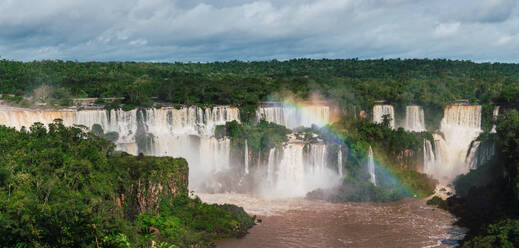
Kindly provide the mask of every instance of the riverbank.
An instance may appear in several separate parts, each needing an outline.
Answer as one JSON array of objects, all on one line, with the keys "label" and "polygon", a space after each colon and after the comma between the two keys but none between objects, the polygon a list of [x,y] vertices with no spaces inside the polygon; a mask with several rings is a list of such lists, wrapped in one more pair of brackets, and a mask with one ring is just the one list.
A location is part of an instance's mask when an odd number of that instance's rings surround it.
[{"label": "riverbank", "polygon": [[256,215],[262,221],[250,230],[248,235],[241,239],[225,239],[217,242],[217,247],[246,247],[250,248],[259,247],[452,247],[462,236],[463,231],[454,226],[455,218],[449,212],[426,205],[425,199],[407,198],[401,201],[385,203],[331,203],[323,201],[308,200],[300,198],[284,199],[263,199],[241,194],[202,194],[198,196],[205,202],[212,203],[231,203],[242,207],[250,214]]}]

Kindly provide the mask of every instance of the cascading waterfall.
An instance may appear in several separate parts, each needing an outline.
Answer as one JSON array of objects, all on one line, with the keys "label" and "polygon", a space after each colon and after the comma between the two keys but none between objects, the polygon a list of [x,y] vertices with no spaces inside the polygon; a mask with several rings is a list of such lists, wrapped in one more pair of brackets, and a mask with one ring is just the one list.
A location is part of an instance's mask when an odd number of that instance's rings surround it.
[{"label": "cascading waterfall", "polygon": [[160,109],[149,109],[125,111],[119,110],[86,110],[82,111],[66,110],[35,110],[4,107],[0,108],[0,124],[20,129],[22,126],[29,127],[37,121],[47,125],[51,123],[56,119],[62,119],[65,126],[83,125],[90,129],[94,124],[99,124],[105,132],[116,132],[120,135],[116,143],[117,149],[133,154],[141,152],[147,155],[161,156],[184,157],[189,162],[190,168],[189,179],[191,188],[196,189],[215,173],[226,170],[230,168],[230,141],[226,139],[218,139],[214,137],[214,130],[217,125],[223,125],[228,121],[239,120],[239,112],[237,108],[226,106],[220,106],[204,109],[194,106],[177,109],[165,107]]},{"label": "cascading waterfall", "polygon": [[342,160],[342,151],[340,146],[339,148],[337,158],[337,167],[338,173],[341,178],[343,177]]},{"label": "cascading waterfall", "polygon": [[245,170],[245,174],[249,174],[249,162],[248,145],[247,140],[245,140],[245,145],[244,158]]},{"label": "cascading waterfall", "polygon": [[468,151],[465,161],[468,165],[470,170],[471,169],[476,169],[478,166],[478,156],[477,156],[481,143],[480,141],[473,141]]},{"label": "cascading waterfall", "polygon": [[[467,154],[465,162],[468,164],[470,169],[476,169],[483,164],[488,161],[494,156],[495,152],[495,142],[491,140],[484,142],[477,141],[473,141]],[[493,120],[496,121],[499,114],[500,106],[495,106],[493,110]],[[496,125],[494,124],[490,132],[490,133],[496,134]]]},{"label": "cascading waterfall", "polygon": [[270,194],[275,193],[276,196],[289,197],[299,197],[303,196],[308,192],[320,188],[329,188],[339,182],[340,176],[335,170],[328,167],[326,145],[322,143],[305,144],[301,142],[290,141],[282,147],[284,148],[272,148],[269,152],[267,167],[267,185],[264,186],[264,191]]},{"label": "cascading waterfall", "polygon": [[412,105],[406,107],[406,114],[404,126],[404,129],[408,131],[419,132],[421,132],[426,131],[424,117],[424,111],[422,107],[420,106]]},{"label": "cascading waterfall", "polygon": [[[118,150],[134,154],[143,153],[147,155],[162,156],[183,157],[188,161],[190,169],[189,178],[190,188],[195,190],[221,186],[217,175],[235,169],[231,165],[231,144],[228,138],[217,139],[214,135],[216,125],[222,125],[229,121],[239,121],[239,112],[237,108],[226,106],[219,106],[208,109],[204,109],[197,107],[185,107],[178,109],[166,107],[158,109],[144,109],[127,111],[117,110],[85,110],[81,111],[69,110],[34,110],[4,107],[0,108],[0,124],[2,124],[20,129],[23,126],[30,127],[35,121],[48,125],[58,118],[67,126],[76,125],[83,125],[90,129],[94,124],[99,124],[105,132],[117,132],[119,136],[116,145]],[[297,142],[288,142],[283,148],[271,149],[268,155],[266,180],[280,196],[303,196],[310,190],[329,187],[338,182],[338,173],[334,169],[328,168],[327,163],[326,145],[321,143],[305,145]],[[244,166],[245,173],[252,173],[249,167],[248,144],[245,143]],[[323,106],[312,109],[328,118],[328,108]],[[310,124],[319,124],[312,119],[299,119],[297,123]],[[287,114],[289,120],[292,114]],[[258,164],[258,168],[263,166]],[[260,163],[261,159],[256,160]]]},{"label": "cascading waterfall", "polygon": [[[495,106],[493,112],[493,117],[494,121],[497,120],[498,115],[499,115],[500,106]],[[491,130],[491,133],[496,133],[496,125],[494,124]]]},{"label": "cascading waterfall", "polygon": [[330,118],[330,110],[329,106],[321,105],[309,105],[296,107],[292,105],[283,103],[278,106],[260,106],[256,112],[257,121],[263,119],[266,121],[275,123],[286,127],[292,129],[303,126],[304,127],[311,127],[312,125],[323,126],[329,122]]},{"label": "cascading waterfall", "polygon": [[277,154],[277,149],[275,148],[271,148],[269,152],[267,166],[267,183],[270,185],[274,184],[274,177],[276,166],[277,160],[276,162]]},{"label": "cascading waterfall", "polygon": [[488,161],[494,156],[495,152],[495,142],[493,141],[479,142],[481,141],[474,141],[471,146],[468,153],[467,154],[466,161],[465,161],[469,166],[470,169],[476,169],[483,164]]},{"label": "cascading waterfall", "polygon": [[391,128],[395,128],[395,118],[394,109],[392,105],[378,105],[378,104],[373,107],[373,121],[376,123],[382,123],[383,121],[383,116],[388,114],[391,119],[390,124]]},{"label": "cascading waterfall", "polygon": [[304,161],[309,163],[310,173],[314,176],[320,177],[324,174],[327,168],[327,156],[326,145],[324,144],[311,144],[310,143],[309,148],[310,151],[305,154],[307,156]]},{"label": "cascading waterfall", "polygon": [[473,105],[450,105],[445,108],[444,117],[441,122],[440,134],[434,134],[435,144],[435,157],[434,162],[426,163],[427,173],[442,181],[450,182],[458,175],[467,173],[471,167],[470,163],[470,159],[466,159],[471,143],[478,137],[481,132],[481,106]]},{"label": "cascading waterfall", "polygon": [[371,146],[369,146],[368,157],[367,166],[368,172],[370,175],[370,182],[374,185],[376,186],[378,184],[376,184],[375,165],[373,152]]},{"label": "cascading waterfall", "polygon": [[423,150],[424,154],[424,173],[431,175],[435,175],[436,174],[435,170],[441,166],[437,164],[438,160],[434,150],[432,144],[429,140],[425,139],[424,142],[424,146]]},{"label": "cascading waterfall", "polygon": [[274,186],[276,192],[283,194],[284,196],[288,196],[292,194],[299,195],[304,195],[307,191],[305,188],[305,181],[303,150],[303,145],[299,144],[288,144],[283,151],[283,155],[278,166],[277,175],[277,179]]}]

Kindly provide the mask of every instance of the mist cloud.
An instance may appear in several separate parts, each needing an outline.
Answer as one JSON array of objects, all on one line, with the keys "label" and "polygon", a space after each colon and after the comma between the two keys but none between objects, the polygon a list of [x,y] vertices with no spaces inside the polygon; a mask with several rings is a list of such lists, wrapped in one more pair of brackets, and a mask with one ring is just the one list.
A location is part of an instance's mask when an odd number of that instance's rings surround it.
[{"label": "mist cloud", "polygon": [[187,1],[163,0],[114,0],[110,1],[90,0],[41,0],[37,1],[19,0],[5,0],[0,2],[0,58],[20,60],[58,59],[87,61],[91,60],[190,61],[286,59],[298,57],[323,58],[381,58],[445,58],[487,61],[519,62],[519,18],[516,0],[464,0],[455,2],[444,0],[433,1],[419,0],[336,0],[238,1],[234,0],[212,1],[193,0]]}]

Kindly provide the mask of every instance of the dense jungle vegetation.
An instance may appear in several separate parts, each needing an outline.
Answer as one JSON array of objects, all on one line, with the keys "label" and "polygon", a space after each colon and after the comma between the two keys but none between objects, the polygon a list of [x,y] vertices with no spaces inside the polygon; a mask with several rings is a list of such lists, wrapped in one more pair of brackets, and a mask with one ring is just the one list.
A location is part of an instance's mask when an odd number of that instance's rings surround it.
[{"label": "dense jungle vegetation", "polygon": [[[382,202],[399,200],[405,197],[425,197],[432,194],[437,182],[424,174],[417,172],[423,166],[420,162],[423,158],[423,139],[432,139],[431,133],[425,132],[421,133],[407,132],[402,128],[394,130],[389,125],[389,116],[384,116],[384,121],[380,123],[373,123],[367,119],[349,118],[345,117],[325,128],[318,130],[319,135],[327,144],[334,143],[348,151],[343,159],[344,167],[347,172],[342,185],[330,190],[317,190],[308,194],[310,199],[324,199],[336,202],[350,201],[363,202]],[[366,168],[368,150],[371,145],[375,157],[377,186],[370,183]]]},{"label": "dense jungle vegetation", "polygon": [[[406,161],[401,153],[410,150],[415,158],[421,151],[423,138],[431,139],[428,133],[419,134],[390,129],[386,123],[374,124],[366,120],[351,118],[353,111],[370,110],[376,100],[383,100],[395,106],[397,122],[402,118],[406,105],[417,104],[424,107],[427,127],[431,130],[437,129],[445,106],[460,98],[483,105],[482,124],[484,130],[491,130],[493,105],[501,106],[504,114],[500,114],[496,134],[480,138],[495,142],[497,155],[485,165],[456,180],[455,186],[459,194],[440,204],[462,218],[459,223],[470,228],[465,247],[519,247],[519,173],[519,115],[514,109],[519,109],[519,64],[477,63],[466,61],[416,59],[364,60],[350,59],[329,60],[296,59],[287,61],[190,63],[162,63],[39,61],[32,62],[0,61],[0,93],[11,103],[28,106],[28,96],[56,107],[71,105],[73,97],[124,97],[123,101],[105,105],[110,108],[124,104],[126,109],[152,106],[154,102],[207,105],[226,104],[239,106],[243,122],[220,127],[219,134],[233,137],[233,146],[241,147],[246,139],[253,152],[259,154],[284,141],[286,129],[263,122],[256,126],[251,122],[258,102],[288,95],[308,100],[315,92],[336,104],[345,114],[338,122],[330,126],[338,135],[333,135],[324,130],[312,130],[328,143],[342,144],[348,155],[344,160],[348,175],[336,192],[313,192],[311,196],[317,198],[332,198],[337,201],[386,201],[416,194],[422,196],[431,192],[433,183],[427,177],[414,171],[418,165]],[[115,206],[117,195],[127,188],[116,175],[139,160],[130,156],[120,159],[129,161],[110,163],[106,161],[118,161],[109,150],[110,144],[84,132],[85,140],[56,140],[48,134],[60,130],[81,133],[75,129],[65,129],[57,124],[54,131],[43,132],[39,125],[31,132],[17,132],[3,127],[0,134],[10,139],[0,139],[1,162],[0,179],[1,206],[0,217],[2,232],[1,243],[19,241],[31,246],[46,245],[74,246],[80,242],[99,242],[106,246],[123,241],[145,246],[152,236],[161,242],[184,245],[194,242],[209,243],[208,237],[232,236],[229,226],[251,222],[239,211],[230,213],[231,207],[208,206],[185,196],[171,197],[154,212],[136,215],[125,211],[126,205]],[[384,188],[367,183],[365,171],[360,169],[365,162],[369,144],[385,170],[377,170],[377,176]],[[185,210],[191,218],[199,218],[203,224],[192,225],[181,221]],[[88,208],[73,209],[70,201],[79,201]],[[82,168],[81,163],[86,163],[88,168],[98,166],[104,173]],[[184,225],[181,234],[171,234],[176,225]],[[74,178],[71,182],[55,179],[64,174]],[[24,155],[36,151],[38,160],[31,160]],[[104,134],[100,129],[97,134],[112,140],[115,134]],[[82,233],[82,239],[70,241],[77,233]],[[63,153],[56,162],[52,159],[58,151]],[[99,218],[91,211],[102,211],[104,217]],[[86,143],[96,148],[77,148]],[[28,218],[37,212],[42,219]],[[83,229],[73,229],[73,220]],[[12,197],[20,197],[20,201],[8,201]],[[61,143],[72,142],[63,150]],[[40,168],[33,165],[41,162],[46,165]],[[392,175],[403,180],[394,182]],[[68,217],[58,219],[57,214]]]},{"label": "dense jungle vegetation", "polygon": [[85,132],[83,127],[64,127],[59,119],[47,129],[39,122],[28,129],[17,130],[0,125],[0,201],[0,247],[153,247],[179,247],[210,246],[214,239],[243,236],[255,221],[241,209],[231,205],[209,205],[188,196],[188,163],[181,158],[134,156],[114,153],[112,143],[91,132]]},{"label": "dense jungle vegetation", "polygon": [[261,120],[259,123],[251,125],[249,124],[241,124],[236,121],[228,122],[224,125],[218,126],[215,131],[218,138],[224,137],[228,137],[231,139],[231,143],[233,150],[242,151],[245,146],[245,141],[247,141],[247,145],[254,165],[255,161],[261,157],[268,158],[268,154],[271,148],[280,148],[284,142],[288,141],[287,135],[291,133],[290,130],[283,126]]},{"label": "dense jungle vegetation", "polygon": [[[420,166],[419,161],[423,161],[423,139],[433,139],[429,132],[417,133],[407,132],[402,128],[394,130],[390,127],[387,115],[382,123],[377,124],[365,119],[353,118],[343,118],[339,121],[323,128],[298,128],[293,133],[294,138],[307,146],[312,143],[322,141],[327,144],[329,165],[336,165],[338,148],[343,150],[343,166],[346,176],[342,185],[331,190],[318,190],[309,194],[308,198],[317,199],[324,199],[336,202],[351,201],[374,202],[382,202],[399,200],[405,197],[424,197],[432,195],[436,182],[425,175],[417,172]],[[238,158],[242,159],[245,141],[247,141],[252,167],[258,158],[268,159],[268,155],[271,148],[279,148],[288,141],[287,134],[292,132],[283,126],[261,120],[257,125],[240,124],[235,121],[229,122],[224,126],[218,126],[216,132],[218,137],[226,136],[230,138],[233,150],[238,154]],[[369,176],[366,171],[367,151],[371,144],[377,159],[377,188],[369,182]]]},{"label": "dense jungle vegetation", "polygon": [[[13,94],[17,96],[32,95],[34,90],[43,85],[53,87],[49,97],[54,105],[66,105],[71,103],[68,99],[72,97],[126,97],[124,102],[131,106],[150,106],[154,100],[182,104],[224,104],[239,105],[245,113],[250,113],[258,102],[288,92],[304,99],[310,97],[314,91],[335,102],[344,109],[352,111],[353,105],[369,111],[375,100],[383,99],[395,106],[398,112],[402,112],[405,105],[416,104],[424,106],[428,125],[434,128],[438,125],[444,106],[458,99],[468,99],[471,103],[509,105],[519,106],[519,65],[495,63],[475,63],[468,61],[413,59],[406,60],[394,59],[365,60],[349,59],[327,60],[295,59],[286,61],[241,62],[237,61],[206,63],[147,63],[125,62],[92,62],[50,61],[20,62],[4,60],[0,61],[0,93]],[[10,99],[19,103],[23,102],[22,98]],[[243,117],[248,118],[252,116],[244,114]]]}]

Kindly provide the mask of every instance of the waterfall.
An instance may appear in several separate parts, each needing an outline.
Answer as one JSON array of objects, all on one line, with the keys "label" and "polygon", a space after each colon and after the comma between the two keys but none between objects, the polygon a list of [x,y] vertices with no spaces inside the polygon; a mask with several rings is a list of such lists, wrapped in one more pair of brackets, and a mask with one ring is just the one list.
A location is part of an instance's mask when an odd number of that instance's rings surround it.
[{"label": "waterfall", "polygon": [[275,153],[277,152],[276,148],[271,148],[269,152],[267,166],[267,182],[270,186],[271,185],[274,183],[274,175],[276,163],[277,154]]},{"label": "waterfall", "polygon": [[340,146],[339,148],[337,158],[337,167],[338,173],[341,178],[343,177],[342,160],[342,151]]},{"label": "waterfall", "polygon": [[[500,106],[495,106],[493,112],[493,120],[496,121],[499,114]],[[494,124],[491,130],[491,133],[496,133],[496,125]]]},{"label": "waterfall", "polygon": [[306,193],[304,185],[304,172],[303,149],[303,145],[297,144],[288,144],[283,152],[283,156],[278,167],[278,172],[277,170],[278,178],[275,183],[275,187],[276,191],[282,194],[287,195],[294,194],[298,195],[302,195]]},{"label": "waterfall", "polygon": [[249,174],[249,163],[248,148],[248,144],[246,138],[245,140],[245,144],[244,157],[245,173],[245,174]]},{"label": "waterfall", "polygon": [[383,116],[385,115],[389,115],[390,119],[391,117],[390,126],[391,128],[395,128],[395,120],[394,109],[392,105],[378,105],[378,104],[373,107],[373,121],[376,123],[382,123],[383,121]]},{"label": "waterfall", "polygon": [[483,164],[488,161],[494,156],[495,152],[495,142],[493,141],[479,142],[481,141],[474,141],[471,146],[467,154],[466,160],[465,161],[468,165],[470,169],[476,169]]},{"label": "waterfall", "polygon": [[481,132],[481,106],[471,105],[450,105],[445,108],[444,112],[444,116],[441,122],[440,134],[433,134],[435,141],[435,163],[430,165],[427,173],[442,181],[450,182],[458,175],[467,173],[471,167],[470,163],[470,159],[466,159],[471,143],[478,137]]},{"label": "waterfall", "polygon": [[326,145],[322,144],[311,144],[310,143],[309,148],[310,151],[306,153],[307,159],[306,157],[305,162],[309,163],[310,173],[314,176],[318,177],[322,176],[325,172],[327,168],[327,156]]},{"label": "waterfall", "polygon": [[[57,118],[62,119],[65,126],[78,125],[83,125],[90,129],[94,124],[99,124],[105,132],[116,132],[120,135],[115,143],[117,150],[127,152],[135,155],[141,152],[146,155],[180,157],[185,158],[189,164],[189,185],[191,190],[201,190],[225,184],[230,184],[220,180],[228,180],[231,171],[236,168],[231,165],[231,143],[229,138],[215,138],[214,133],[216,125],[222,125],[229,121],[239,121],[239,112],[237,108],[226,106],[220,106],[204,109],[194,106],[177,109],[166,107],[158,109],[139,109],[129,111],[115,110],[86,110],[82,111],[66,110],[36,110],[13,108],[0,108],[0,124],[10,126],[19,129],[23,126],[29,127],[35,122],[40,122],[47,125]],[[329,167],[326,145],[323,143],[305,144],[301,141],[289,141],[281,147],[271,149],[265,159],[266,165],[264,169],[259,157],[257,168],[263,169],[251,171],[249,167],[248,143],[245,143],[243,158],[245,173],[255,173],[254,179],[264,176],[259,180],[248,183],[269,184],[269,195],[290,196],[303,196],[311,190],[330,187],[338,183],[339,177],[334,165]],[[303,124],[314,123],[313,119],[305,119],[301,116],[298,122]],[[327,116],[328,108],[323,106],[315,109]],[[296,118],[291,114],[287,114],[287,119]]]},{"label": "waterfall", "polygon": [[419,132],[421,132],[426,131],[424,117],[424,112],[422,107],[413,105],[411,106],[407,106],[406,109],[406,114],[404,126],[404,129],[408,131]]},{"label": "waterfall", "polygon": [[328,188],[333,186],[338,183],[340,178],[335,170],[328,167],[327,154],[326,145],[322,143],[306,144],[299,142],[294,142],[290,141],[281,148],[274,148],[269,151],[269,155],[267,167],[267,178],[268,185],[264,186],[269,194],[273,193],[277,196],[288,197],[299,197],[303,196],[308,192],[320,188]]},{"label": "waterfall", "polygon": [[136,155],[137,153],[142,152],[147,155],[162,156],[183,157],[188,161],[190,169],[189,177],[190,187],[196,189],[215,173],[229,169],[230,159],[230,139],[218,139],[213,136],[216,125],[223,125],[228,121],[239,120],[239,112],[237,108],[226,106],[219,106],[203,109],[195,106],[185,107],[178,109],[167,107],[126,111],[118,110],[85,110],[81,111],[67,110],[37,110],[6,107],[0,108],[0,124],[20,129],[22,126],[29,127],[37,121],[47,125],[51,123],[56,119],[62,119],[65,126],[83,125],[90,129],[94,124],[99,124],[105,132],[116,132],[120,135],[116,142],[116,149]]},{"label": "waterfall", "polygon": [[481,143],[480,141],[473,141],[468,151],[467,155],[465,159],[465,163],[467,163],[470,170],[471,169],[476,169],[478,166],[478,158],[477,154],[479,150]]},{"label": "waterfall", "polygon": [[431,175],[437,174],[435,172],[435,171],[438,166],[438,162],[437,157],[433,148],[432,144],[429,140],[425,139],[424,142],[424,146],[423,150],[424,154],[424,173]]},{"label": "waterfall", "polygon": [[266,121],[275,123],[286,127],[292,129],[303,126],[304,127],[311,127],[312,125],[323,126],[330,122],[330,111],[329,106],[321,105],[313,105],[299,106],[297,107],[293,105],[283,103],[279,106],[260,106],[256,112],[257,121],[263,119]]},{"label": "waterfall", "polygon": [[370,175],[370,182],[374,185],[376,186],[377,184],[376,183],[375,166],[373,151],[371,146],[369,146],[368,159],[367,166],[368,172]]}]

